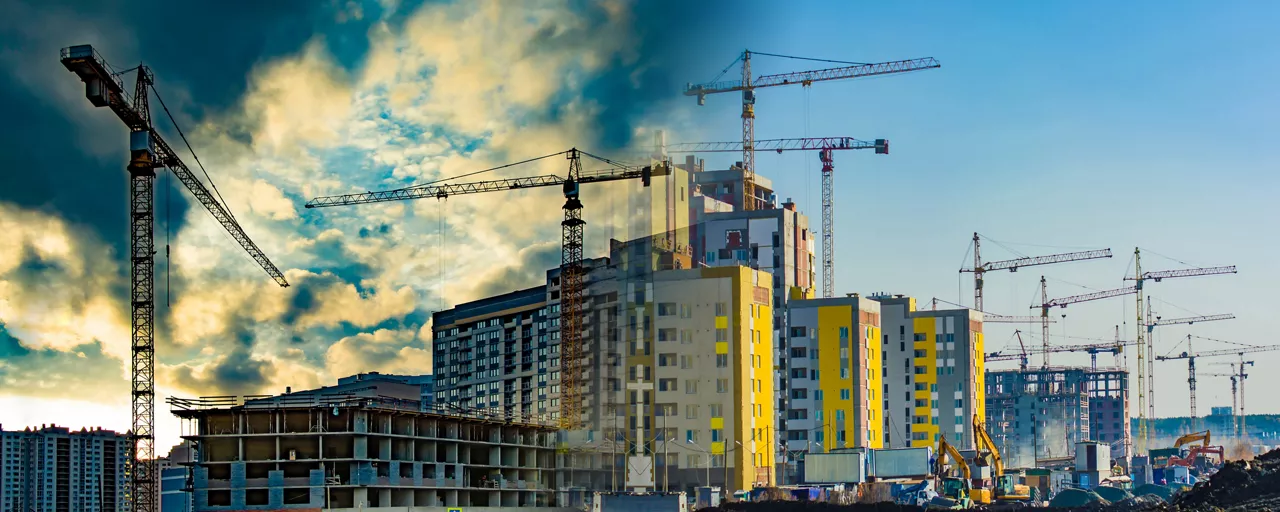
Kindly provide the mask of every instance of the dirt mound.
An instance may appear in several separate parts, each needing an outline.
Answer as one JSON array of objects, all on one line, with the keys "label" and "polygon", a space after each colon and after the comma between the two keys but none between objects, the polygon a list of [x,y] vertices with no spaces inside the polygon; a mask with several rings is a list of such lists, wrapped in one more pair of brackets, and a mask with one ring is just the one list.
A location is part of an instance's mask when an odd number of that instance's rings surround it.
[{"label": "dirt mound", "polygon": [[720,512],[724,511],[753,512],[916,512],[924,510],[920,507],[894,504],[890,502],[870,504],[837,505],[821,502],[781,501],[767,501],[765,502],[740,502],[722,503],[720,507],[714,507],[701,509],[697,512]]},{"label": "dirt mound", "polygon": [[1104,486],[1100,486],[1093,489],[1100,497],[1111,503],[1117,503],[1131,498],[1134,496],[1126,490],[1115,487]]},{"label": "dirt mound", "polygon": [[1175,509],[1183,511],[1252,510],[1267,510],[1280,505],[1280,448],[1258,457],[1251,461],[1231,461],[1226,464],[1206,482],[1199,483],[1192,489],[1177,496],[1173,503]]}]

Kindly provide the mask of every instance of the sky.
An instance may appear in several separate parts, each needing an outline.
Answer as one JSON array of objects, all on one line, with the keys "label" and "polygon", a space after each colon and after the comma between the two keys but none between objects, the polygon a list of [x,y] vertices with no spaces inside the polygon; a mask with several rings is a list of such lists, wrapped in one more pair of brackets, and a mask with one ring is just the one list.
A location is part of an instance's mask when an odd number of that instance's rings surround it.
[{"label": "sky", "polygon": [[[685,83],[711,80],[743,50],[867,63],[934,56],[943,68],[896,76],[758,91],[756,138],[835,136],[891,140],[891,155],[836,154],[836,292],[888,292],[971,304],[972,276],[960,273],[973,231],[983,234],[985,260],[1107,247],[1116,257],[987,276],[986,310],[1027,316],[1045,274],[1051,298],[1122,286],[1136,245],[1146,270],[1235,264],[1239,275],[1166,280],[1149,288],[1161,316],[1232,313],[1236,320],[1157,329],[1156,354],[1170,353],[1191,333],[1199,351],[1270,342],[1262,326],[1277,278],[1274,191],[1280,188],[1266,145],[1277,135],[1273,26],[1280,8],[1269,4],[1111,3],[811,2],[786,7],[765,3],[539,0],[518,11],[501,2],[325,1],[181,5],[151,0],[119,0],[91,3],[0,0],[0,62],[12,71],[0,79],[0,101],[10,120],[1,126],[0,229],[17,242],[0,245],[0,422],[6,429],[48,423],[128,429],[128,317],[126,131],[109,111],[88,105],[81,83],[57,61],[59,47],[90,42],[119,69],[145,62],[155,73],[158,91],[245,230],[285,273],[292,287],[278,288],[203,209],[165,175],[157,180],[157,244],[171,244],[171,258],[157,257],[157,383],[161,397],[264,393],[318,386],[358,371],[416,373],[430,368],[430,313],[458,303],[535,284],[558,262],[559,193],[549,191],[316,210],[301,207],[311,197],[403,186],[578,147],[603,153],[648,141],[653,130],[667,130],[669,141],[731,141],[741,136],[736,95],[711,96],[703,107],[678,93]],[[1058,309],[1049,342],[1064,344],[1134,336],[1132,296]],[[818,224],[820,191],[816,154],[759,154],[757,168]],[[586,190],[588,255],[600,256],[624,215],[625,185]],[[1157,363],[1157,416],[1188,413],[1185,363]],[[1231,401],[1226,379],[1206,377],[1199,384],[1200,413]],[[752,61],[757,73],[797,71],[827,64],[762,56]],[[1017,327],[1038,344],[1038,327],[987,325],[988,349],[1003,349]],[[158,406],[158,449],[172,445],[184,427]],[[549,159],[494,175],[563,174],[564,160]],[[182,143],[152,98],[157,126],[174,147]],[[1248,389],[1280,385],[1280,377],[1256,371]],[[1280,413],[1280,404],[1254,398],[1248,411]],[[1055,355],[1054,364],[1087,363],[1087,355]],[[1274,352],[1255,354],[1258,367],[1280,361]],[[732,155],[708,155],[712,167],[732,163]]]}]

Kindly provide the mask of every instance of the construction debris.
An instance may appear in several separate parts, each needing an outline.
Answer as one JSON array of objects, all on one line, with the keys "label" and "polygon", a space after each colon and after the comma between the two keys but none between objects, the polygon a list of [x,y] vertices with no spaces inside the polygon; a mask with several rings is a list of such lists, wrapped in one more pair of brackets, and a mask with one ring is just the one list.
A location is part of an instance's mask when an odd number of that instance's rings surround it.
[{"label": "construction debris", "polygon": [[1280,509],[1280,449],[1276,449],[1249,461],[1232,461],[1227,463],[1207,481],[1197,485],[1192,489],[1175,497],[1173,509],[1180,511],[1200,511],[1273,510]]}]

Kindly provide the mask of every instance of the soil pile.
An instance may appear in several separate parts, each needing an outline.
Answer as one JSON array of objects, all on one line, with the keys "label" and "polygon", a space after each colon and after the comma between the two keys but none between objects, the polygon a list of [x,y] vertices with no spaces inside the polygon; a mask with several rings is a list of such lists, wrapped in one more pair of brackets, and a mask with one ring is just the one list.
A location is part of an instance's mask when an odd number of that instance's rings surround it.
[{"label": "soil pile", "polygon": [[1280,448],[1249,461],[1233,461],[1226,464],[1206,482],[1199,483],[1192,489],[1177,496],[1173,504],[1175,509],[1181,511],[1198,511],[1273,510],[1280,509]]},{"label": "soil pile", "polygon": [[724,511],[749,512],[916,512],[923,509],[920,507],[894,504],[890,502],[871,504],[836,505],[822,502],[788,501],[769,501],[765,502],[737,502],[723,503],[718,507],[700,509],[698,512],[720,512]]}]

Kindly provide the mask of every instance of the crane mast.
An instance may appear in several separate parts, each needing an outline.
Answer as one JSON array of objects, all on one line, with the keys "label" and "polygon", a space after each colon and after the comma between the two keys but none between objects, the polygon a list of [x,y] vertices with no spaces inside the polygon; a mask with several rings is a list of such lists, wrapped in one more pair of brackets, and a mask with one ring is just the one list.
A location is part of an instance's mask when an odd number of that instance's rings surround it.
[{"label": "crane mast", "polygon": [[158,479],[154,442],[155,368],[154,317],[154,184],[157,169],[169,169],[228,232],[281,287],[289,286],[284,276],[247,235],[223,203],[212,195],[182,161],[154,128],[149,107],[149,94],[154,91],[154,77],[149,67],[140,65],[133,69],[136,74],[135,88],[131,97],[126,93],[121,77],[90,44],[62,48],[60,55],[61,63],[85,83],[87,100],[96,107],[109,107],[130,131],[130,157],[126,168],[129,173],[131,341],[131,434],[134,444],[129,473],[131,507],[132,512],[154,512],[158,510]]},{"label": "crane mast", "polygon": [[[872,141],[863,141],[847,137],[817,138],[770,139],[754,141],[753,148],[761,150],[773,150],[779,152],[801,150],[817,150],[822,164],[822,239],[823,283],[822,298],[834,297],[834,208],[833,177],[834,167],[833,150],[874,149],[875,154],[889,154],[889,145],[887,139],[876,139]],[[668,153],[720,152],[739,151],[746,147],[744,142],[704,142],[675,144],[665,148]]]},{"label": "crane mast", "polygon": [[[1149,308],[1144,319],[1143,300],[1143,285],[1145,280],[1153,280],[1159,282],[1166,278],[1186,277],[1236,273],[1236,266],[1227,266],[1143,272],[1141,266],[1141,249],[1135,246],[1134,255],[1134,275],[1123,279],[1135,281],[1136,296],[1135,323],[1138,344],[1139,428],[1138,452],[1146,452],[1149,435],[1148,420],[1155,416],[1154,405],[1154,367],[1152,338],[1146,331],[1153,322]],[[1150,402],[1147,396],[1148,388],[1152,394]]]}]

